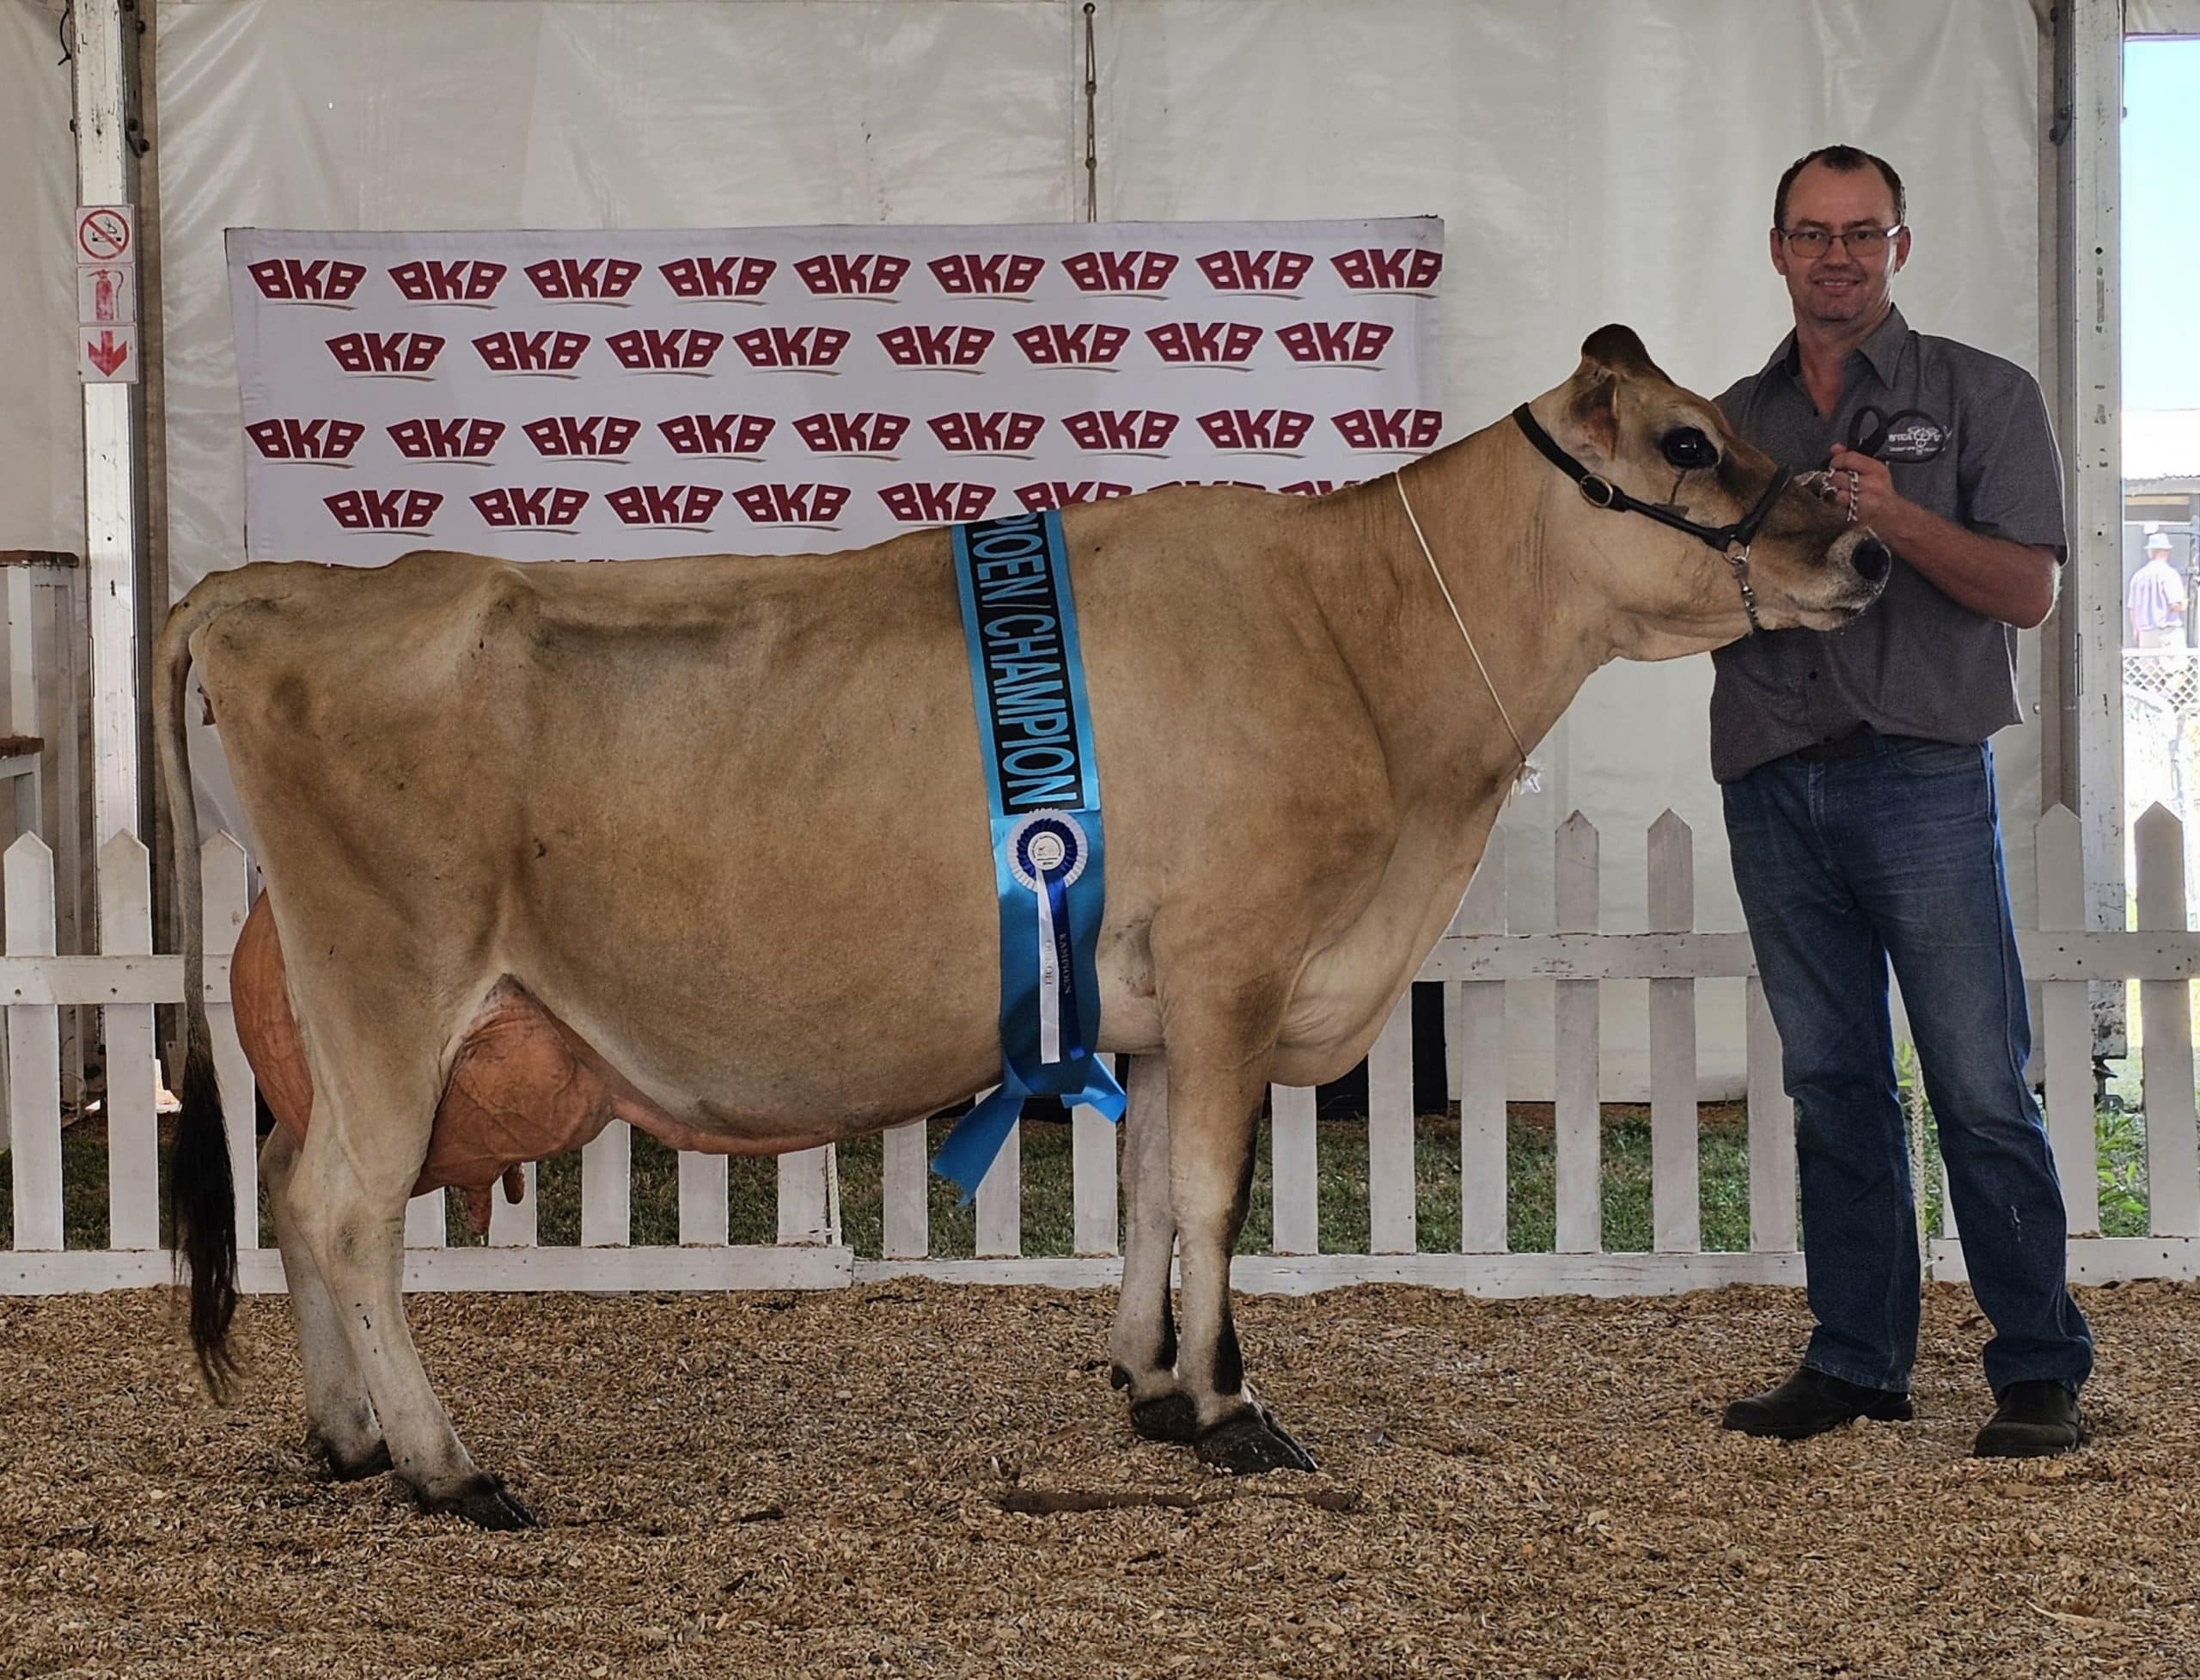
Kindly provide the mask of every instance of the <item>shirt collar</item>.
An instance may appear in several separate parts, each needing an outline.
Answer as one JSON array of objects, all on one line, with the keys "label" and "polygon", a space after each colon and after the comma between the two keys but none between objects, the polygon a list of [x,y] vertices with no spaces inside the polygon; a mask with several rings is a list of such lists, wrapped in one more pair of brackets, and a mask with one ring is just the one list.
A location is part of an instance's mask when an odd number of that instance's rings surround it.
[{"label": "shirt collar", "polygon": [[[1887,316],[1852,353],[1861,354],[1883,384],[1892,387],[1903,351],[1910,332],[1898,309],[1891,305]],[[1800,360],[1795,333],[1792,329],[1777,347],[1764,369],[1769,373],[1778,368],[1793,376],[1800,375]]]}]

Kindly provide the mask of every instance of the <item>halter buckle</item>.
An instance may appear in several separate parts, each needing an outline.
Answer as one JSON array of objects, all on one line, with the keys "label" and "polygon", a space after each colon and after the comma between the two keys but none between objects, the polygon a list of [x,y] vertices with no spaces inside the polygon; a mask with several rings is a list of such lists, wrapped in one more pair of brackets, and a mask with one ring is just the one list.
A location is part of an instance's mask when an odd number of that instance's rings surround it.
[{"label": "halter buckle", "polygon": [[1598,509],[1610,509],[1618,494],[1616,486],[1592,473],[1586,475],[1580,480],[1579,487],[1584,499]]}]

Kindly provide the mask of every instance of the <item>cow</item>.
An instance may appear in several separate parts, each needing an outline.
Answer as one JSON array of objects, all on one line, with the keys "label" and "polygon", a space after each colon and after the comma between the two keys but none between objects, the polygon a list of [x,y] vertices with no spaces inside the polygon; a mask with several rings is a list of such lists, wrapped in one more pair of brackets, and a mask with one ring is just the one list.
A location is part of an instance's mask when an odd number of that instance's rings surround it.
[{"label": "cow", "polygon": [[[483,1114],[558,1110],[557,1137],[443,1149],[474,1182],[621,1114],[689,1145],[762,1152],[865,1135],[949,1107],[999,1077],[999,923],[986,795],[948,532],[932,529],[841,554],[532,565],[429,551],[374,569],[259,563],[205,578],[169,614],[154,651],[157,744],[175,822],[187,1044],[172,1196],[195,1348],[210,1384],[226,1384],[235,1286],[233,1204],[204,1007],[198,834],[182,718],[194,667],[261,863],[279,955],[275,1025],[303,1066],[261,1158],[302,1353],[309,1434],[339,1476],[394,1469],[424,1508],[506,1529],[534,1519],[458,1439],[412,1346],[400,1292],[403,1213],[440,1144]],[[1360,1061],[1457,907],[1526,755],[1598,665],[1708,651],[1757,628],[1840,626],[1874,601],[1891,559],[1884,544],[1731,432],[1711,402],[1677,387],[1619,326],[1592,335],[1571,377],[1502,420],[1378,479],[1313,499],[1218,487],[1168,489],[1064,513],[1108,833],[1099,1048],[1128,1055],[1127,1255],[1109,1354],[1139,1435],[1180,1442],[1225,1473],[1313,1467],[1248,1384],[1230,1310],[1229,1262],[1247,1208],[1257,1114],[1268,1084],[1330,1081]]]}]

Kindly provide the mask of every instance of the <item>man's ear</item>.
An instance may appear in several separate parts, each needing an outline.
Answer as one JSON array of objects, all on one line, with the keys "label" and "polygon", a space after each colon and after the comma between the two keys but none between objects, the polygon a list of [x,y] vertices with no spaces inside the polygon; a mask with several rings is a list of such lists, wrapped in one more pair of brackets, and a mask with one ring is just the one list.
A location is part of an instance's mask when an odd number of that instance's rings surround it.
[{"label": "man's ear", "polygon": [[1609,462],[1616,455],[1617,425],[1616,406],[1617,375],[1597,362],[1585,358],[1570,383],[1564,412],[1569,426],[1603,461]]}]

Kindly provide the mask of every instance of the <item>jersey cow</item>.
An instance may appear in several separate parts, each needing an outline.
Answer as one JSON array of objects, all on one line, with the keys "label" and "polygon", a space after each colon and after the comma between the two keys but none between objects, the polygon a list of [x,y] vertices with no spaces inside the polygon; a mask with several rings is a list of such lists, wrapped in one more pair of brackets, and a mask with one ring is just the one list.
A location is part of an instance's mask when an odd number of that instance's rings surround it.
[{"label": "jersey cow", "polygon": [[[767,1152],[871,1133],[950,1105],[998,1077],[999,926],[984,782],[947,533],[932,530],[840,555],[531,565],[422,552],[377,570],[259,564],[205,579],[170,614],[156,650],[158,748],[177,822],[189,1028],[174,1198],[201,1366],[221,1386],[235,1275],[232,1201],[203,1005],[198,848],[182,717],[195,664],[264,870],[272,920],[249,1035],[282,1116],[262,1158],[302,1351],[309,1429],[339,1475],[394,1468],[422,1504],[496,1528],[532,1519],[459,1441],[414,1351],[400,1295],[403,1212],[419,1184],[488,1185],[513,1158],[578,1141],[616,1113],[691,1147]],[[1885,547],[1729,431],[1713,405],[1670,382],[1628,329],[1593,334],[1573,376],[1507,418],[1380,479],[1316,500],[1223,488],[1177,489],[1068,510],[1065,521],[1107,817],[1101,1048],[1129,1054],[1128,1248],[1110,1354],[1135,1427],[1232,1472],[1312,1465],[1245,1383],[1227,1290],[1267,1084],[1331,1080],[1360,1060],[1459,901],[1524,757],[1602,663],[1702,652],[1758,627],[1841,626],[1873,601],[1890,561]]]}]

